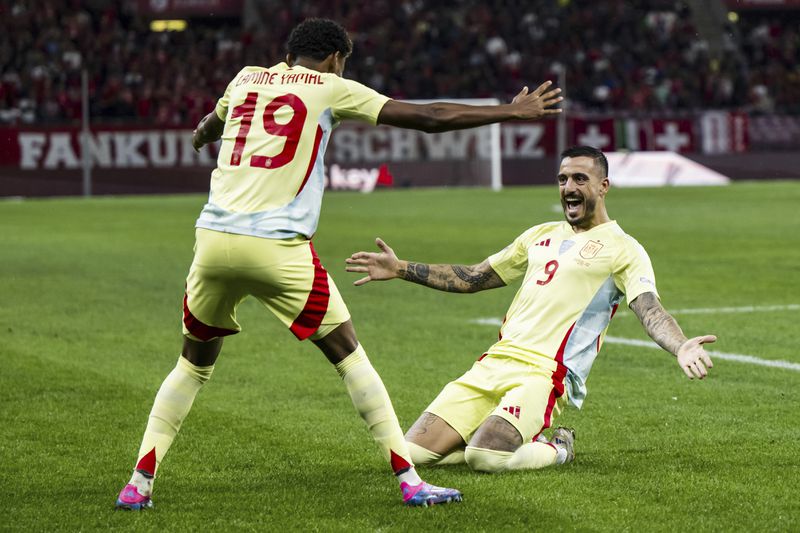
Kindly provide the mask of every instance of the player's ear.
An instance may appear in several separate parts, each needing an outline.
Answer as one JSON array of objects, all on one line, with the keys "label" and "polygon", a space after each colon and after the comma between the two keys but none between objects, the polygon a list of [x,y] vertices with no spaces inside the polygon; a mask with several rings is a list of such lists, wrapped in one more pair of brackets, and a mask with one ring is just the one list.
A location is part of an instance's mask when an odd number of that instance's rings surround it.
[{"label": "player's ear", "polygon": [[286,62],[289,66],[293,66],[296,60],[295,56],[293,54],[289,53],[287,53],[286,58]]},{"label": "player's ear", "polygon": [[608,191],[610,187],[610,181],[608,177],[604,177],[601,181],[600,185],[601,189],[601,195],[605,195]]},{"label": "player's ear", "polygon": [[336,74],[341,75],[343,71],[344,62],[344,58],[340,51],[335,51],[326,58],[326,62],[330,62],[328,64],[327,72]]}]

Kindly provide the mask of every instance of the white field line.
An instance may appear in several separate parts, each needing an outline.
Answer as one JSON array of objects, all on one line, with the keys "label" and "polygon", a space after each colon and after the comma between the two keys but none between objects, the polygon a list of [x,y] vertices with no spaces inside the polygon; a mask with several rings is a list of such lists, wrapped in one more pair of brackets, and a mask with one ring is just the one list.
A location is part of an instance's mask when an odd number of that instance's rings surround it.
[{"label": "white field line", "polygon": [[[800,304],[787,304],[784,305],[750,306],[728,307],[698,308],[676,309],[667,311],[671,314],[676,315],[707,314],[727,314],[744,313],[767,312],[790,311],[800,311]],[[634,315],[629,311],[619,311],[616,316],[625,316]]]},{"label": "white field line", "polygon": [[[782,360],[770,360],[744,354],[729,353],[710,350],[705,351],[714,358],[752,364],[762,366],[780,368],[789,370],[800,371],[800,364]],[[650,341],[607,336],[605,342],[632,346],[652,348],[661,350],[662,348],[655,343]]]},{"label": "white field line", "polygon": [[[768,367],[779,368],[789,370],[800,371],[800,364],[783,360],[772,360],[764,359],[750,355],[730,353],[708,350],[706,350],[709,355],[717,359],[734,361]],[[618,337],[606,336],[605,342],[612,344],[618,344],[663,350],[657,344],[651,341]],[[470,323],[498,327],[502,325],[502,320],[498,318],[480,318],[478,319],[470,320]]]}]

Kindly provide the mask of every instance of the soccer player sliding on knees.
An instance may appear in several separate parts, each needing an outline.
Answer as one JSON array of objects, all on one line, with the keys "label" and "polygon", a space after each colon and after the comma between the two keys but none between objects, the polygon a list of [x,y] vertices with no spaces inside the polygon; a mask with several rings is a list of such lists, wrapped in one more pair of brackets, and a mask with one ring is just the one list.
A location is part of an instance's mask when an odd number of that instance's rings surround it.
[{"label": "soccer player sliding on knees", "polygon": [[292,30],[288,41],[286,62],[269,67],[245,67],[235,76],[213,110],[199,124],[193,136],[194,148],[222,139],[216,169],[212,172],[209,198],[197,221],[195,255],[187,277],[183,311],[183,348],[177,364],[164,381],[155,398],[131,479],[118,495],[117,508],[136,510],[152,507],[153,480],[197,394],[211,376],[225,336],[241,331],[235,315],[239,303],[250,295],[261,301],[299,340],[310,339],[334,366],[355,406],[400,485],[405,504],[421,506],[462,500],[458,490],[433,486],[422,481],[418,475],[386,389],[357,338],[349,313],[334,283],[319,260],[309,239],[316,232],[323,192],[323,158],[332,130],[340,121],[349,119],[432,132],[474,127],[514,119],[535,119],[561,111],[553,106],[563,99],[545,82],[530,94],[525,87],[509,105],[473,106],[444,103],[417,105],[394,101],[354,81],[341,78],[353,45],[345,30],[332,20],[308,19]]},{"label": "soccer player sliding on knees", "polygon": [[650,337],[673,356],[688,378],[705,378],[712,362],[702,345],[716,341],[716,336],[706,335],[687,339],[674,318],[661,307],[651,262],[643,247],[608,217],[604,200],[609,188],[608,165],[603,153],[592,147],[576,147],[564,151],[557,179],[565,221],[534,225],[499,252],[474,265],[426,264],[399,260],[390,246],[377,238],[379,253],[357,252],[348,259],[347,271],[366,274],[354,284],[398,278],[444,291],[466,293],[501,287],[523,277],[500,331],[500,340],[479,357],[468,372],[446,385],[405,435],[415,464],[452,464],[465,462],[475,470],[487,472],[532,469],[570,462],[574,457],[574,431],[562,427],[554,429],[549,440],[543,434],[567,402],[580,409],[586,395],[586,380],[604,339],[609,322],[624,297]]}]

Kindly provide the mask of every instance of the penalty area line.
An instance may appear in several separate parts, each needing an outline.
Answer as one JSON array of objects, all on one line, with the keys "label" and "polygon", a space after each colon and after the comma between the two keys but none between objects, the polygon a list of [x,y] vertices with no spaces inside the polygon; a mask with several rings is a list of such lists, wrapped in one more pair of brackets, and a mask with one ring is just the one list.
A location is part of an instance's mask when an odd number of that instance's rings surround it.
[{"label": "penalty area line", "polygon": [[[750,355],[721,352],[707,349],[707,353],[714,358],[718,359],[750,364],[760,366],[785,369],[787,370],[800,371],[800,364],[783,360],[774,360],[764,359]],[[662,350],[662,348],[652,341],[619,337],[606,336],[605,341],[607,343],[641,347]],[[470,323],[489,326],[494,326],[498,327],[502,325],[502,320],[495,318],[480,318],[478,319],[470,320]]]}]

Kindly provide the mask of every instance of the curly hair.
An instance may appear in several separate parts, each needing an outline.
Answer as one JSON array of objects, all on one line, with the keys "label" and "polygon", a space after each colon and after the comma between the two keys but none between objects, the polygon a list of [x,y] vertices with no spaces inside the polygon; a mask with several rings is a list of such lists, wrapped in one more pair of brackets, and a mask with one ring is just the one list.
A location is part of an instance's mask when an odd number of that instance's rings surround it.
[{"label": "curly hair", "polygon": [[323,60],[331,54],[338,51],[345,57],[349,56],[352,51],[352,42],[344,28],[333,20],[318,18],[311,18],[303,21],[292,30],[286,44],[287,52],[297,57],[308,57],[319,61]]}]

